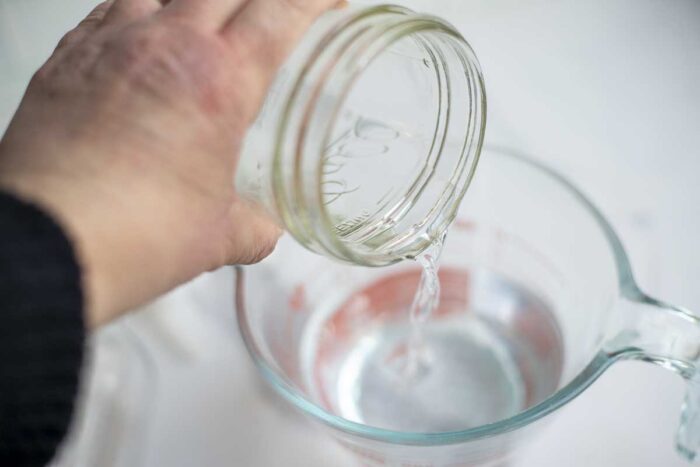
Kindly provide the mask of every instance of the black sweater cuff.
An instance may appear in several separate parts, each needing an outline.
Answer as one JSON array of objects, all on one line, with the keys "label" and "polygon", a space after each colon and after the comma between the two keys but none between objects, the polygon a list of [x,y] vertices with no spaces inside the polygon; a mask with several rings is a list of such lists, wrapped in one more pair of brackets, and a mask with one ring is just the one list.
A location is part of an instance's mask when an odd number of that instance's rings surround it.
[{"label": "black sweater cuff", "polygon": [[62,230],[50,217],[35,207],[6,194],[0,193],[0,465],[44,465],[50,461],[69,427],[78,389],[85,337],[80,271],[71,243]]}]

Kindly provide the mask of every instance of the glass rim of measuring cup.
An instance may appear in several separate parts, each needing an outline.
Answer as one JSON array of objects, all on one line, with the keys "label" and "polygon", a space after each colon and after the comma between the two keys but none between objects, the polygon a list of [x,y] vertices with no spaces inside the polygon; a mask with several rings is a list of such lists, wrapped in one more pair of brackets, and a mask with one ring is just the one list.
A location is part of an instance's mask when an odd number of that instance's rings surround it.
[{"label": "glass rim of measuring cup", "polygon": [[[696,369],[698,362],[689,363],[687,355],[693,353],[692,349],[681,348],[668,350],[664,347],[656,354],[652,345],[651,350],[642,345],[638,347],[624,341],[627,336],[623,331],[621,343],[612,339],[604,343],[587,365],[565,385],[541,402],[505,419],[468,429],[436,433],[408,432],[379,428],[348,420],[329,412],[307,398],[283,375],[267,362],[254,337],[248,321],[245,302],[245,267],[236,266],[235,305],[239,329],[246,347],[262,375],[282,397],[304,413],[335,429],[364,438],[393,444],[423,446],[435,446],[462,443],[495,436],[520,429],[537,421],[557,410],[581,394],[612,364],[623,359],[637,359],[659,364],[696,383],[699,377]],[[638,287],[633,276],[630,262],[620,239],[606,218],[584,194],[566,178],[551,168],[524,155],[497,147],[490,147],[501,155],[516,159],[548,176],[574,197],[601,229],[606,239],[607,247],[612,253],[617,271],[619,297],[639,304],[672,312],[684,327],[691,323],[700,326],[700,319],[687,309],[670,305],[645,295]],[[682,424],[677,437],[678,451],[688,459],[694,459],[697,447],[696,434],[684,431]],[[682,418],[685,424],[691,423],[697,415],[692,399],[687,399]],[[696,339],[696,335],[677,338],[684,346],[687,339]],[[667,355],[682,354],[682,358]],[[687,397],[692,398],[690,391]]]},{"label": "glass rim of measuring cup", "polygon": [[[367,266],[384,266],[418,254],[442,234],[454,219],[475,172],[484,139],[486,115],[486,96],[482,73],[474,51],[464,38],[452,25],[437,17],[416,13],[407,8],[394,5],[380,5],[363,8],[334,27],[311,53],[284,106],[276,133],[272,177],[284,188],[274,191],[274,200],[290,233],[300,242],[344,261]],[[329,144],[341,110],[347,101],[351,91],[366,70],[395,43],[413,36],[432,58],[440,93],[440,102],[431,146],[424,169],[401,199],[390,211],[399,218],[414,207],[428,184],[435,181],[433,174],[448,140],[459,141],[461,146],[451,179],[419,224],[415,224],[392,236],[390,242],[376,243],[377,235],[358,242],[346,241],[338,235],[335,222],[324,201],[323,184],[324,170],[323,157],[318,157]],[[330,109],[317,105],[323,90],[334,89],[341,97]],[[467,114],[468,124],[463,128],[449,122],[456,112]],[[397,219],[385,213],[377,222],[378,230],[385,229]],[[312,79],[316,90],[309,96],[302,92],[303,84]],[[293,175],[288,177],[289,167],[293,167]],[[452,62],[445,57],[452,53]]]}]

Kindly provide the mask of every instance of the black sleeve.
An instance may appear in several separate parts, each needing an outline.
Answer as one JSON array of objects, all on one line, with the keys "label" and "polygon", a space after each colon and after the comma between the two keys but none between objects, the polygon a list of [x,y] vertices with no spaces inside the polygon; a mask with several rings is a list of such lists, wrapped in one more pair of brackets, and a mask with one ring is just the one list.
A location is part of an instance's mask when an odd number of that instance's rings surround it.
[{"label": "black sleeve", "polygon": [[70,242],[62,230],[51,218],[35,207],[0,192],[0,466],[36,466],[48,464],[69,427],[78,388],[80,371],[83,355],[85,332],[82,310],[83,306],[79,268]]}]

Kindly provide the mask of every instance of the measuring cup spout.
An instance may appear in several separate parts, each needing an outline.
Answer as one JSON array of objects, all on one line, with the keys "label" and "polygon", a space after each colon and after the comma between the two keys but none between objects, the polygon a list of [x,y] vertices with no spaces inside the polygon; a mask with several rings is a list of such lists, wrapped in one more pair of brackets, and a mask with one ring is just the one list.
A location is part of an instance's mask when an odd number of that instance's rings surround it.
[{"label": "measuring cup spout", "polygon": [[688,382],[686,398],[682,408],[680,425],[676,438],[677,451],[690,462],[699,459],[700,445],[700,317],[685,308],[674,306],[655,299],[635,288],[619,301],[615,320],[611,328],[605,350],[612,359],[631,359],[647,361],[677,372]]}]

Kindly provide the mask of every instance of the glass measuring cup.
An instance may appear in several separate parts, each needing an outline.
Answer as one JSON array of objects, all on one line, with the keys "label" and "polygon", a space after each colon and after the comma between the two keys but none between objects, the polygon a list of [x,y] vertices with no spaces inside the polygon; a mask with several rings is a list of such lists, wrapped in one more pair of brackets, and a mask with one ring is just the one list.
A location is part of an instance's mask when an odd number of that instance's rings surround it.
[{"label": "glass measuring cup", "polygon": [[237,314],[243,338],[258,367],[277,392],[308,416],[322,423],[341,443],[359,455],[365,465],[492,465],[504,462],[515,447],[525,442],[552,413],[578,395],[615,361],[626,359],[646,360],[672,370],[688,380],[688,392],[677,437],[678,452],[694,460],[700,440],[698,357],[700,353],[700,319],[688,311],[648,297],[636,285],[622,244],[603,216],[578,190],[556,173],[526,158],[489,148],[484,151],[478,174],[450,232],[441,261],[441,305],[424,326],[423,370],[409,374],[403,372],[407,351],[404,345],[410,332],[407,314],[419,276],[418,267],[410,262],[376,269],[347,266],[305,253],[285,237],[274,254],[260,265],[237,270]]}]

